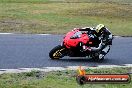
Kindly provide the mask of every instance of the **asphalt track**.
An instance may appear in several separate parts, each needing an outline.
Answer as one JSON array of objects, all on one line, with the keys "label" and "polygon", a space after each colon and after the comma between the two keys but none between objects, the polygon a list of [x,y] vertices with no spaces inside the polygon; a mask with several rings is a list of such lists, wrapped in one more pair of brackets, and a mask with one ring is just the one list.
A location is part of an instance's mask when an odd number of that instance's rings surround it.
[{"label": "asphalt track", "polygon": [[53,67],[57,67],[76,66],[80,66],[80,65],[85,66],[89,66],[108,65],[117,65],[132,64],[132,38],[130,37],[116,37],[113,41],[113,46],[112,46],[110,51],[106,56],[104,61],[100,62],[94,62],[93,60],[84,58],[75,58],[65,57],[59,60],[51,60],[48,55],[49,51],[54,47],[59,44],[60,44],[63,37],[63,35],[41,35],[23,34],[8,34],[4,35],[0,35],[0,69],[8,69],[27,68],[34,68]]}]

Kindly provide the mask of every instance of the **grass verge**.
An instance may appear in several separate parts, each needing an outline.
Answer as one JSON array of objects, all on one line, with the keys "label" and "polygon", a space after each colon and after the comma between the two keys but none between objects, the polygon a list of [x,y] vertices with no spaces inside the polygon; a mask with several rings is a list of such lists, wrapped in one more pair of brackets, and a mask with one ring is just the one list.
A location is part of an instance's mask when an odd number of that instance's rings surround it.
[{"label": "grass verge", "polygon": [[[77,74],[77,71],[67,70],[65,71],[48,72],[46,72],[34,71],[26,73],[7,74],[1,74],[0,77],[0,88],[83,88],[81,87],[86,88],[131,88],[132,84],[132,82],[131,82],[128,84],[87,84],[83,86],[81,86],[76,83],[76,79],[75,78]],[[127,73],[132,71],[132,68],[109,68],[109,69],[104,68],[102,69],[86,69],[87,73],[94,73],[103,74],[103,73],[107,74],[110,73],[108,74],[115,73]]]},{"label": "grass verge", "polygon": [[130,0],[0,0],[0,32],[4,32],[23,33],[46,33],[59,34],[63,34],[67,32],[75,27],[94,26],[95,26],[100,23],[102,23],[106,25],[112,32],[115,35],[132,36],[132,27],[131,29],[132,21],[132,1]]}]

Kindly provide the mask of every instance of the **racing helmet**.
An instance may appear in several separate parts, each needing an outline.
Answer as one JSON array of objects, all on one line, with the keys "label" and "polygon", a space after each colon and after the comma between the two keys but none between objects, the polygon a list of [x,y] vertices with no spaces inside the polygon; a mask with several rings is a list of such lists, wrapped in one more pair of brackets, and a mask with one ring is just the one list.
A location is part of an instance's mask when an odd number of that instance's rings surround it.
[{"label": "racing helmet", "polygon": [[95,30],[97,33],[101,33],[105,27],[106,26],[102,24],[98,24],[95,29]]}]

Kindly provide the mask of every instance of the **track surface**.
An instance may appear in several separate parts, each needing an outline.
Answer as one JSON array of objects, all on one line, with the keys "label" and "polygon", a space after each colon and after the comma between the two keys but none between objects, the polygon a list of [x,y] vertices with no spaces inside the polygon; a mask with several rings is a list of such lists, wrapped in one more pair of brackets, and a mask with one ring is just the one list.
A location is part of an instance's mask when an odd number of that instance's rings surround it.
[{"label": "track surface", "polygon": [[0,35],[0,69],[7,69],[26,68],[32,68],[51,67],[57,67],[74,66],[78,66],[82,65],[89,66],[108,65],[117,65],[132,64],[132,38],[130,37],[118,37],[114,39],[113,44],[110,51],[103,62],[94,62],[93,60],[81,58],[71,58],[65,57],[59,60],[50,60],[48,54],[51,49],[57,45],[60,44],[63,37],[63,35],[40,35],[14,34],[8,34],[6,35]]}]

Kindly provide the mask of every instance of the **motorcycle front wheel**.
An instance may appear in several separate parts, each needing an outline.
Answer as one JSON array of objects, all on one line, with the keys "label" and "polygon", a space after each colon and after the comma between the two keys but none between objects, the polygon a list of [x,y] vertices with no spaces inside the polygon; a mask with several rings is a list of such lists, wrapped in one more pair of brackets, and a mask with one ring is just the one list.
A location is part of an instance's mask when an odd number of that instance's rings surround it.
[{"label": "motorcycle front wheel", "polygon": [[66,50],[67,49],[63,46],[59,45],[55,47],[49,52],[49,57],[54,60],[56,59],[56,60],[61,58],[65,56]]}]

